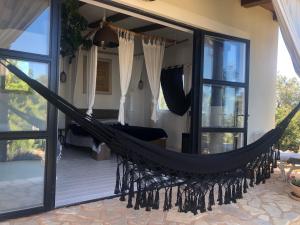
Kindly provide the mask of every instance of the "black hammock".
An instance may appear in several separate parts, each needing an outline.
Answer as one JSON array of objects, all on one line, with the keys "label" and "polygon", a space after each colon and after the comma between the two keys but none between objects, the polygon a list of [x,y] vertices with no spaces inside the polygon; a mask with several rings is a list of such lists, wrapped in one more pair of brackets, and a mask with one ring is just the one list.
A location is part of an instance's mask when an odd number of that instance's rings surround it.
[{"label": "black hammock", "polygon": [[[177,153],[140,140],[112,128],[83,113],[59,96],[38,82],[30,78],[16,67],[8,63],[1,63],[60,110],[79,124],[96,139],[107,144],[118,157],[118,164],[116,176],[115,194],[120,194],[120,201],[128,201],[127,207],[136,209],[144,208],[148,211],[152,209],[158,209],[161,202],[164,210],[169,210],[175,204],[180,212],[191,212],[195,214],[211,210],[216,200],[218,205],[234,203],[246,193],[249,186],[252,187],[256,184],[264,183],[270,176],[276,166],[280,151],[274,149],[274,145],[282,135],[291,120],[300,108],[300,104],[280,123],[275,128],[268,132],[255,142],[242,148],[229,152],[212,155],[193,155],[182,153]],[[172,192],[176,189],[176,198],[174,202]],[[161,194],[165,197],[160,201]]]}]

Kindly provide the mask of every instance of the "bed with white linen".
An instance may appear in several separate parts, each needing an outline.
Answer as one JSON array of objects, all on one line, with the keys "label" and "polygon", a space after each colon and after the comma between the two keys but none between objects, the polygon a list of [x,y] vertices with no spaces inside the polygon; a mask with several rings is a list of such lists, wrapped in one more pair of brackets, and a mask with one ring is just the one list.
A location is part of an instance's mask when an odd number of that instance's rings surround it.
[{"label": "bed with white linen", "polygon": [[[104,160],[110,158],[110,150],[106,144],[101,142],[93,137],[87,132],[77,124],[72,121],[68,121],[66,132],[66,146],[72,146],[77,147],[82,149],[86,149],[92,152],[92,157],[97,160]],[[120,130],[139,139],[157,144],[163,147],[167,146],[166,145],[166,141],[168,136],[164,130],[159,128],[153,128],[136,126],[122,125],[117,121],[116,117],[110,118],[109,119],[107,114],[105,118],[104,118],[102,110],[98,110],[93,116],[101,122],[113,127],[115,129]],[[117,113],[113,114],[116,116]]]}]

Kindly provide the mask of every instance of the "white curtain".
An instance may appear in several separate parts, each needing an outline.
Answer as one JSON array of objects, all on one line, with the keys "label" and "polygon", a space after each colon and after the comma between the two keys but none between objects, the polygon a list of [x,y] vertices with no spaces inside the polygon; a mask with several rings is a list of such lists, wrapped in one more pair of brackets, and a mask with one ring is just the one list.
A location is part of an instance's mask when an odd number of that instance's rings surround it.
[{"label": "white curtain", "polygon": [[49,4],[47,0],[33,0],[19,1],[5,0],[1,0],[0,3],[1,14],[0,15],[0,48],[9,48],[11,44],[15,42],[15,41],[24,31],[28,26],[32,24],[35,19],[47,8]]},{"label": "white curtain", "polygon": [[[192,85],[192,65],[190,64],[185,64],[183,69],[184,71],[184,91],[186,95],[190,92]],[[191,116],[190,118],[189,113],[186,113],[185,115],[186,119],[185,128],[185,132],[187,132],[187,134],[190,130]]]},{"label": "white curtain", "polygon": [[157,40],[149,40],[147,44],[145,40],[142,41],[144,54],[147,73],[151,91],[153,99],[152,100],[153,106],[151,118],[155,123],[158,119],[158,114],[157,110],[158,106],[158,102],[160,87],[160,78],[163,60],[165,47],[165,41],[156,39]]},{"label": "white curtain", "polygon": [[134,56],[133,64],[132,75],[131,81],[130,84],[130,91],[132,92],[136,90],[138,88],[139,82],[141,79],[142,72],[144,63],[144,56],[142,55],[138,55],[140,56]]},{"label": "white curtain", "polygon": [[81,47],[80,47],[77,52],[75,60],[75,67],[74,80],[73,97],[73,103],[76,103],[78,99],[78,95],[81,94],[82,83],[82,79],[79,79],[86,75],[83,71],[83,51]]},{"label": "white curtain", "polygon": [[119,54],[119,60],[120,76],[120,80],[121,94],[119,112],[118,121],[122,124],[126,123],[125,122],[125,106],[126,96],[129,88],[131,77],[133,64],[134,48],[134,37],[133,33],[126,31],[119,30],[118,32],[119,42],[119,48],[118,46]]},{"label": "white curtain", "polygon": [[97,71],[98,47],[94,45],[93,45],[89,51],[88,50],[87,65],[87,95],[88,109],[86,113],[89,115],[92,115],[96,92],[96,85]]},{"label": "white curtain", "polygon": [[186,95],[190,92],[192,85],[192,66],[190,64],[186,64],[183,69],[184,71],[183,70],[184,76],[184,91]]},{"label": "white curtain", "polygon": [[300,0],[273,0],[273,4],[276,12],[282,35],[294,65],[295,72],[300,76]]}]

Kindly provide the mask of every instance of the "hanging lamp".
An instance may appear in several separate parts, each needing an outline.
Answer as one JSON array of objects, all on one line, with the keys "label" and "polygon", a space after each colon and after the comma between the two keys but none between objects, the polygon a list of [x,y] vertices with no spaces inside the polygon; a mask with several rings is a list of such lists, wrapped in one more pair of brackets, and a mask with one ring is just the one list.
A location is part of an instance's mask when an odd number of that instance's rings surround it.
[{"label": "hanging lamp", "polygon": [[116,32],[110,27],[106,21],[105,11],[104,10],[104,15],[102,21],[100,22],[100,26],[98,30],[96,32],[93,39],[93,44],[102,48],[117,48],[119,45],[118,36]]}]

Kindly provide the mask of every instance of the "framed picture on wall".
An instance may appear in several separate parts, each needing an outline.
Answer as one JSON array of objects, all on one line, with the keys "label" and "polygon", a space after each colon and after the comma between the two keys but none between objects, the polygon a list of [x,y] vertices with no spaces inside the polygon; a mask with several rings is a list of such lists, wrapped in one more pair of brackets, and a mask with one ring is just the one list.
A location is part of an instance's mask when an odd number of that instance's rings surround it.
[{"label": "framed picture on wall", "polygon": [[[96,94],[104,94],[111,95],[112,93],[112,61],[111,59],[107,59],[99,58],[97,64],[97,68],[96,87]],[[84,76],[83,83],[83,93],[86,93],[87,85],[87,78],[88,77]],[[84,66],[82,67],[87,68],[86,59],[86,57],[85,56],[83,62]],[[87,71],[86,69],[83,70]]]},{"label": "framed picture on wall", "polygon": [[99,94],[112,94],[112,63],[111,59],[100,59],[98,60],[97,69],[96,90],[96,93]]}]

